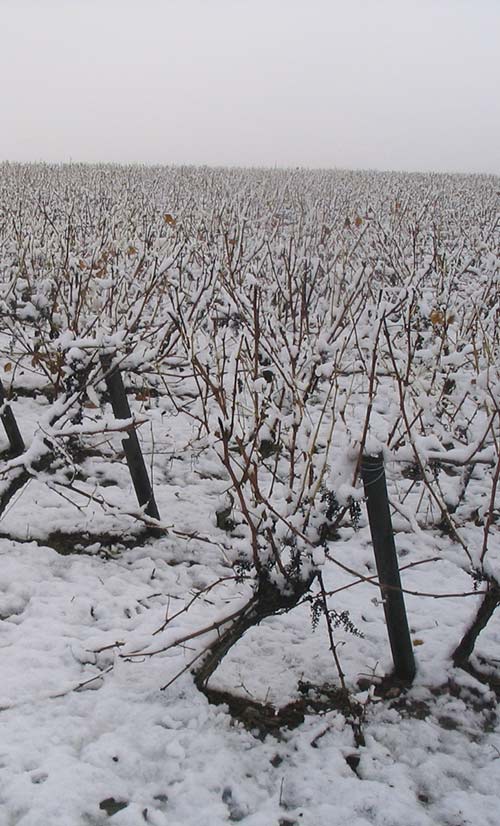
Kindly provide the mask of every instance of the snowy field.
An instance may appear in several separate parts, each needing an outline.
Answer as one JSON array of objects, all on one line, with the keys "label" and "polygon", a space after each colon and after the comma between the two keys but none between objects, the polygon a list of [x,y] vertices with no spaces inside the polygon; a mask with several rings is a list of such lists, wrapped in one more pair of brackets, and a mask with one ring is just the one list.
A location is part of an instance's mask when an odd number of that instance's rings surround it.
[{"label": "snowy field", "polygon": [[[215,826],[239,822],[252,826],[495,826],[500,820],[500,722],[497,715],[500,614],[492,613],[463,669],[454,665],[453,654],[487,595],[500,595],[500,307],[498,178],[489,177],[177,168],[4,166],[0,166],[0,373],[6,400],[0,412],[12,411],[25,444],[12,449],[2,427],[0,438],[0,826]],[[393,667],[360,476],[361,455],[384,455],[395,537],[417,673],[410,687],[382,680]],[[136,430],[161,519],[138,507],[122,444]],[[132,411],[128,419],[113,416],[103,355],[121,372]]]}]

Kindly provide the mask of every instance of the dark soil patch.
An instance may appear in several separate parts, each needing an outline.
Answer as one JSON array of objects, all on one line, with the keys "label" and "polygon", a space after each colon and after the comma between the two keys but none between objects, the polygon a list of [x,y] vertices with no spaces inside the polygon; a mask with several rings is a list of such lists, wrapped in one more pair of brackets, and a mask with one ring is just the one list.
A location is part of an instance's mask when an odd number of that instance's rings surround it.
[{"label": "dark soil patch", "polygon": [[298,687],[301,697],[279,708],[269,703],[261,703],[246,697],[239,696],[226,691],[205,687],[204,692],[210,703],[217,705],[227,705],[231,716],[250,730],[257,730],[261,737],[271,734],[277,736],[282,728],[294,729],[304,722],[306,714],[336,710],[343,714],[352,727],[357,747],[365,744],[361,729],[362,707],[346,690],[327,684],[319,686],[311,683],[300,681]]},{"label": "dark soil patch", "polygon": [[[17,542],[35,542],[41,546],[51,548],[61,555],[66,556],[74,554],[79,555],[99,555],[105,558],[109,558],[126,549],[138,547],[155,537],[150,531],[142,529],[136,533],[127,535],[111,532],[96,534],[72,532],[55,531],[49,534],[46,538],[25,540],[14,538]],[[0,538],[13,539],[9,534],[0,533]],[[88,548],[94,548],[97,544],[101,545],[98,551],[89,551]]]}]

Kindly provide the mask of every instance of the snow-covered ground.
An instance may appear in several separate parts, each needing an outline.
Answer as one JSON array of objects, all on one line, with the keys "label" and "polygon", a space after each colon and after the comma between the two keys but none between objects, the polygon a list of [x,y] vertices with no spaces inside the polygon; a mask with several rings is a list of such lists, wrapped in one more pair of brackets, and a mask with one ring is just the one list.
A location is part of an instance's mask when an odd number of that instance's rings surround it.
[{"label": "snow-covered ground", "polygon": [[[186,673],[164,691],[159,690],[192,657],[192,649],[129,662],[118,657],[114,642],[136,648],[186,596],[192,587],[214,577],[205,548],[183,549],[192,564],[187,568],[175,543],[161,539],[108,560],[86,555],[62,556],[42,544],[1,541],[1,558],[1,801],[2,823],[22,826],[104,824],[117,806],[113,824],[220,824],[240,821],[257,826],[272,824],[400,824],[461,826],[498,823],[500,768],[500,737],[495,696],[477,681],[450,666],[449,653],[474,607],[475,597],[466,601],[408,599],[409,618],[420,668],[413,688],[401,697],[377,701],[355,687],[357,677],[381,672],[390,665],[380,605],[375,605],[369,586],[356,592],[356,598],[339,600],[365,634],[363,640],[340,633],[341,657],[351,688],[366,710],[362,725],[366,746],[356,747],[352,727],[339,710],[308,714],[299,727],[264,736],[233,720],[225,708],[210,705]],[[308,610],[304,607],[253,629],[235,648],[217,674],[217,684],[253,698],[282,704],[298,696],[297,681],[336,682],[336,676],[321,626],[313,633]],[[448,562],[428,574],[405,575],[405,585],[440,590],[467,585]],[[366,528],[342,541],[341,556],[351,558],[369,542]],[[500,630],[493,622],[486,642],[498,652]],[[405,537],[413,561],[428,550]],[[212,606],[200,606],[195,616],[186,615],[192,628]],[[346,760],[355,754],[360,759],[354,771]],[[95,676],[95,680],[76,691],[78,685]]]}]

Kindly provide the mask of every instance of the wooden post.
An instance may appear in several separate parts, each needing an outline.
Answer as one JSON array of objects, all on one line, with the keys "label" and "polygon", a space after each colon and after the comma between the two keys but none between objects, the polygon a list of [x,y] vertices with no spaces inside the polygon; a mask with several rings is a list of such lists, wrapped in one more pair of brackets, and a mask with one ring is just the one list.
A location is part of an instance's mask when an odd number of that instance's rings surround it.
[{"label": "wooden post", "polygon": [[[141,507],[145,506],[145,513],[153,519],[161,520],[139,442],[135,429],[131,429],[127,436],[122,441],[124,451],[138,501]],[[105,373],[104,377],[111,401],[113,412],[117,419],[131,419],[132,415],[122,378],[120,370],[116,367],[112,367],[112,356],[106,354],[101,356],[101,364]]]},{"label": "wooden post", "polygon": [[25,450],[25,446],[24,441],[20,432],[13,412],[10,406],[6,404],[4,388],[0,381],[0,404],[2,411],[0,415],[4,428],[10,444],[11,452],[14,456],[20,456]]},{"label": "wooden post", "polygon": [[369,522],[388,633],[394,665],[394,677],[405,682],[411,682],[415,675],[415,662],[401,584],[399,569],[388,499],[383,459],[381,455],[362,457],[361,472],[366,497]]}]

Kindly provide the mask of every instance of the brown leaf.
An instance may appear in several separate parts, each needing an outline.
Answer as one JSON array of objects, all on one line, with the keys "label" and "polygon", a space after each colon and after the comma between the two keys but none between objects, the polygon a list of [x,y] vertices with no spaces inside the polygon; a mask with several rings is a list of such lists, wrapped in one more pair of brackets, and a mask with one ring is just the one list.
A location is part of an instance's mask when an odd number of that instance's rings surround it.
[{"label": "brown leaf", "polygon": [[12,369],[12,363],[8,362],[4,365],[4,372],[10,372]]},{"label": "brown leaf", "polygon": [[444,324],[445,318],[444,314],[441,310],[437,309],[433,309],[430,314],[430,320],[433,325],[437,326],[441,326]]}]

